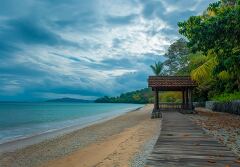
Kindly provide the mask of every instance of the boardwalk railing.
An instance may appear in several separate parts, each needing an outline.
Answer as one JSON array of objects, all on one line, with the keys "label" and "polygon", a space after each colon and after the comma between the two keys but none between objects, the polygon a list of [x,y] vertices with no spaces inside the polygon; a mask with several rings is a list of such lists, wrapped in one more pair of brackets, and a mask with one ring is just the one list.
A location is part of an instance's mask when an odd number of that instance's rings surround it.
[{"label": "boardwalk railing", "polygon": [[159,103],[159,109],[163,111],[164,109],[164,111],[167,110],[181,110],[188,109],[192,109],[192,105],[190,104],[175,103],[169,103],[165,102],[167,103]]}]

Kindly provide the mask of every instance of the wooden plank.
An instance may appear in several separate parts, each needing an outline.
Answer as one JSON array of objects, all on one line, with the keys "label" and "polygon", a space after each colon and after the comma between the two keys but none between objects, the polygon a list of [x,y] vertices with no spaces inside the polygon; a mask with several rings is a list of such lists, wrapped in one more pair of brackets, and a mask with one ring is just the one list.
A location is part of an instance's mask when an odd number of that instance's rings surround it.
[{"label": "wooden plank", "polygon": [[149,156],[146,165],[148,167],[209,167],[207,166],[226,167],[228,166],[233,167],[239,167],[240,165],[237,161],[237,157],[228,148],[221,144],[215,139],[204,132],[200,127],[196,125],[191,121],[184,115],[177,112],[164,112],[162,122],[162,129],[161,134],[158,139],[151,154]]}]

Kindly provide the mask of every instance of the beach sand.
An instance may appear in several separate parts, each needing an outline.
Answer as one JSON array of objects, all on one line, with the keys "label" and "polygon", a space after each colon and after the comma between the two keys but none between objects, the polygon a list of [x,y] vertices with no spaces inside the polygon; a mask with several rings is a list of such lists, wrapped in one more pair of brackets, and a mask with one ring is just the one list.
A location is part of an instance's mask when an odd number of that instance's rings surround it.
[{"label": "beach sand", "polygon": [[161,123],[159,119],[150,119],[150,113],[152,109],[152,105],[146,105],[146,106],[138,110],[130,112],[116,118],[78,130],[68,134],[61,136],[21,149],[11,152],[0,154],[0,167],[10,166],[19,167],[17,166],[26,167],[34,166],[49,167],[67,167],[98,166],[96,167],[105,166],[131,166],[134,156],[141,151],[143,151],[144,145],[154,138],[159,135]]}]

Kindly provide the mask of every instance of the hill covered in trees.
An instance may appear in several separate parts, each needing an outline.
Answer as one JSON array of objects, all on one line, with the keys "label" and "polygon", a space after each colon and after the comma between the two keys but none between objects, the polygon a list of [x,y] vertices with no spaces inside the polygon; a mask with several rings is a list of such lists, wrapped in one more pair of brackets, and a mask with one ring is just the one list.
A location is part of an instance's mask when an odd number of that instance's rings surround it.
[{"label": "hill covered in trees", "polygon": [[[138,103],[140,104],[153,103],[154,99],[153,93],[151,89],[149,88],[145,88],[145,89],[124,93],[119,96],[115,97],[111,97],[105,96],[95,100],[96,103]],[[160,101],[163,102],[180,102],[181,100],[181,93],[179,92],[160,92],[159,95]]]},{"label": "hill covered in trees", "polygon": [[119,96],[115,97],[111,97],[105,96],[101,98],[95,100],[96,103],[141,103],[139,104],[151,103],[153,100],[152,92],[151,89],[146,88],[144,89],[143,89],[135,91],[124,93]]}]

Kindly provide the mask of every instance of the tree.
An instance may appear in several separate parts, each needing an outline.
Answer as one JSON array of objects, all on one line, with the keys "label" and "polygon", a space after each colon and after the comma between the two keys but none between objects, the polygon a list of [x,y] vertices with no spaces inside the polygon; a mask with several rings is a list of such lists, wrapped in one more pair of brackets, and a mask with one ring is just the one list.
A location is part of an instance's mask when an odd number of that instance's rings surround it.
[{"label": "tree", "polygon": [[[229,91],[239,90],[240,88],[240,26],[240,0],[222,0],[215,3],[210,4],[206,11],[202,15],[198,16],[192,16],[186,21],[178,23],[180,35],[181,34],[188,38],[188,46],[190,47],[192,52],[200,51],[207,56],[210,50],[217,57],[213,57],[209,58],[207,62],[197,70],[193,73],[197,74],[199,72],[207,71],[212,73],[216,80],[219,80],[219,82],[215,82],[220,86]],[[220,80],[227,77],[229,79],[227,84]],[[210,71],[207,69],[212,67],[213,66],[215,67]]]},{"label": "tree", "polygon": [[216,59],[216,55],[214,54],[210,51],[209,51],[207,56],[203,56],[199,58],[202,58],[203,63],[191,71],[191,75],[192,79],[198,82],[202,82],[208,80],[209,80],[213,77],[212,74],[214,69],[218,64],[218,63]]},{"label": "tree", "polygon": [[188,64],[187,57],[189,53],[189,50],[187,46],[187,42],[185,39],[181,38],[179,39],[173,43],[172,43],[168,49],[167,53],[164,56],[168,59],[163,64],[167,66],[166,73],[169,75],[178,75],[178,74],[182,75],[186,73],[185,69]]},{"label": "tree", "polygon": [[155,75],[159,76],[161,73],[163,69],[164,65],[163,63],[159,61],[160,62],[156,62],[155,65],[152,65],[150,66]]}]

